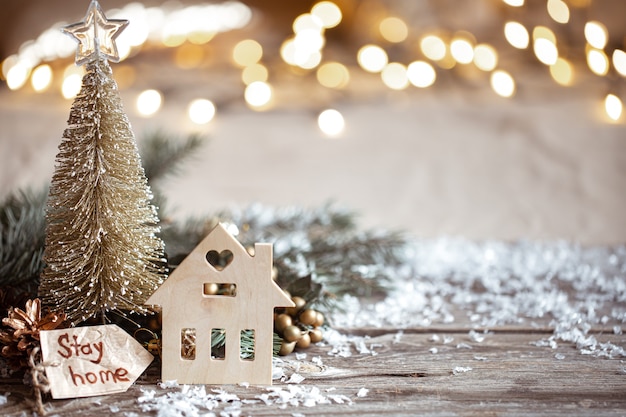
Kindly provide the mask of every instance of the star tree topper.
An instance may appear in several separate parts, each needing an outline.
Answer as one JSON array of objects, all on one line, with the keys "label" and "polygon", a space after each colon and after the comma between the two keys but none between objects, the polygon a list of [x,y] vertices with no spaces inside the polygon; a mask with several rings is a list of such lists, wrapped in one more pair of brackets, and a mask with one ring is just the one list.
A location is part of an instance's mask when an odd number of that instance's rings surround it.
[{"label": "star tree topper", "polygon": [[122,19],[107,19],[100,6],[97,0],[92,0],[83,21],[66,26],[61,30],[65,33],[69,35],[79,43],[76,54],[76,64],[81,65],[85,63],[99,58],[109,60],[113,62],[119,62],[119,56],[115,40],[130,21]]}]

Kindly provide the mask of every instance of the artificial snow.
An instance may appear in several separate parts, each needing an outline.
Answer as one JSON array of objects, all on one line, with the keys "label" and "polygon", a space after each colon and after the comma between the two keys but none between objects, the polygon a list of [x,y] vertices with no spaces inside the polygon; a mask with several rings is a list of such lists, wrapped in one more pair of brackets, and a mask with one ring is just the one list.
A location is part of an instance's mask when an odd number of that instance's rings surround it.
[{"label": "artificial snow", "polygon": [[472,371],[473,368],[469,367],[456,366],[458,367],[453,368],[452,373],[453,375],[457,375],[471,371]]},{"label": "artificial snow", "polygon": [[[393,268],[390,294],[384,300],[372,303],[347,295],[341,301],[341,308],[331,317],[335,326],[344,328],[381,327],[404,329],[451,323],[457,320],[454,314],[463,314],[470,322],[468,335],[471,342],[482,343],[490,332],[478,332],[476,328],[495,329],[499,326],[524,324],[535,326],[534,320],[540,320],[554,330],[552,336],[533,342],[536,346],[556,349],[561,341],[575,346],[581,354],[609,358],[626,357],[624,347],[610,342],[600,343],[589,331],[596,325],[609,325],[615,335],[622,334],[622,323],[626,322],[626,307],[615,307],[626,304],[626,246],[584,248],[568,242],[534,242],[524,241],[513,243],[496,241],[476,242],[460,238],[440,238],[436,239],[415,240],[407,245],[404,264]],[[350,356],[352,352],[345,343],[338,346],[332,354],[339,356]],[[442,336],[433,333],[429,341],[439,342]],[[443,336],[443,344],[449,344],[454,340],[451,336]],[[368,353],[366,349],[356,349],[360,353]],[[463,342],[457,348],[470,346]]]},{"label": "artificial snow", "polygon": [[365,388],[361,388],[357,393],[357,397],[362,398],[367,396],[369,391],[369,390]]}]

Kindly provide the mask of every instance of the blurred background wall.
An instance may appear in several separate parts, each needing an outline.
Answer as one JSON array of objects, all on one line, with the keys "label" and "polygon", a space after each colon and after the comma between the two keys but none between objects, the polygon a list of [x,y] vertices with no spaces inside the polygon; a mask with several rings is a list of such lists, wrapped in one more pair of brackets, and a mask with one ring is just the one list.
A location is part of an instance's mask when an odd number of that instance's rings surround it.
[{"label": "blurred background wall", "polygon": [[[626,3],[620,0],[528,1],[518,8],[500,0],[394,1],[390,0],[334,1],[341,12],[341,22],[324,30],[319,62],[302,66],[287,62],[280,49],[294,37],[294,21],[314,8],[318,1],[241,0],[249,14],[240,27],[213,33],[201,42],[190,35],[180,41],[149,39],[131,49],[127,58],[112,66],[129,117],[139,140],[157,129],[177,137],[199,131],[208,142],[180,176],[170,179],[165,190],[177,216],[203,215],[225,207],[253,204],[317,206],[331,201],[358,212],[365,226],[401,229],[418,236],[460,235],[473,239],[565,239],[586,244],[622,244],[626,237],[626,157],[625,116],[606,113],[607,94],[623,102],[626,96],[619,51],[624,51]],[[56,152],[73,98],[61,95],[65,68],[72,65],[72,54],[44,59],[32,67],[49,64],[53,75],[50,85],[38,92],[29,79],[17,88],[7,76],[8,70],[44,31],[82,20],[89,1],[3,0],[0,18],[0,54],[4,73],[0,88],[0,198],[23,187],[42,187],[52,174]],[[137,27],[149,9],[160,10],[164,28],[175,11],[207,3],[199,1],[100,1],[109,18],[128,18]],[[542,63],[533,48],[533,28],[547,27],[572,78],[565,79],[553,66]],[[450,54],[453,40],[465,38],[472,47],[485,44],[498,54],[496,67],[482,70],[475,59],[464,64]],[[272,95],[270,103],[254,107],[246,97],[245,68],[262,64]],[[364,45],[377,45],[404,75],[396,79],[382,71],[367,71],[357,57]],[[205,125],[189,119],[188,105],[199,97],[215,104],[215,116]],[[417,86],[406,75],[407,67],[415,61],[427,63],[437,77],[432,84]],[[506,22],[518,22],[529,31],[530,45],[516,49],[503,32]],[[324,109],[338,110],[346,125],[338,134],[326,133],[317,118]],[[261,55],[250,66],[233,56],[239,44],[252,40],[261,47]],[[599,48],[590,46],[584,27],[589,21],[602,23],[607,33],[606,44]],[[138,96],[146,90],[158,90],[162,103],[151,115],[136,106]],[[448,47],[445,60],[430,56],[422,41],[434,34]],[[510,98],[493,86],[493,74],[503,70],[516,84]],[[587,56],[592,49],[603,52],[608,66],[604,74],[590,67]],[[546,7],[550,3],[567,5],[568,22],[559,23]],[[326,78],[320,74],[325,64],[341,76]],[[222,22],[234,17],[232,9],[223,8]],[[76,45],[67,37],[65,49]],[[383,30],[385,18],[392,29]]]}]

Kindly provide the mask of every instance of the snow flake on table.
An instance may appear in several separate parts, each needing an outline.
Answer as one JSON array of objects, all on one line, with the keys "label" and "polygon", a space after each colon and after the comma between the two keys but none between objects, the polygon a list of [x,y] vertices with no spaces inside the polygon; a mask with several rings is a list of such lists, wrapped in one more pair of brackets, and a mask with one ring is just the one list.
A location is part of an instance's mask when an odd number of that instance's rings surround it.
[{"label": "snow flake on table", "polygon": [[559,342],[574,343],[582,354],[612,358],[625,356],[624,347],[609,342],[601,343],[588,331],[594,326],[611,326],[615,335],[621,334],[621,323],[626,322],[626,308],[609,306],[626,305],[626,246],[585,248],[566,242],[475,242],[460,238],[442,238],[430,240],[415,240],[406,250],[406,263],[395,270],[393,288],[387,298],[379,302],[369,303],[351,296],[344,297],[342,301],[343,312],[335,314],[332,319],[335,326],[345,328],[372,327],[392,327],[402,329],[452,323],[459,320],[455,315],[463,314],[471,324],[469,340],[480,344],[488,334],[474,329],[521,324],[535,327],[535,319],[547,324],[555,330],[549,338],[538,341],[536,345],[556,348]]}]

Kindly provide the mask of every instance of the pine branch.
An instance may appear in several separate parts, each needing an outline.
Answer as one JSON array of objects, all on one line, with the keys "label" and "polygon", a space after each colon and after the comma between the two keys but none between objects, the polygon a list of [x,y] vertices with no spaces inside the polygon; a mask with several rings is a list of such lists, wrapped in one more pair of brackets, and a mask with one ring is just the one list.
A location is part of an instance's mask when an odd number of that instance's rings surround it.
[{"label": "pine branch", "polygon": [[39,281],[39,275],[43,268],[42,258],[45,234],[45,222],[44,213],[46,189],[38,192],[22,191],[8,197],[0,206],[0,287],[10,287],[14,291],[25,293],[29,296],[33,296],[36,292]]},{"label": "pine branch", "polygon": [[158,209],[159,215],[162,221],[167,215],[167,202],[163,190],[158,186],[161,181],[170,176],[179,174],[182,166],[189,160],[204,143],[204,138],[196,134],[192,134],[182,139],[173,139],[162,131],[157,131],[146,135],[140,143],[139,149],[145,174],[153,193],[152,204]]},{"label": "pine branch", "polygon": [[147,135],[140,143],[140,153],[142,157],[145,174],[152,186],[157,182],[171,175],[178,174],[183,164],[204,144],[204,138],[197,134],[191,134],[183,140],[174,140],[162,131],[158,131]]}]

